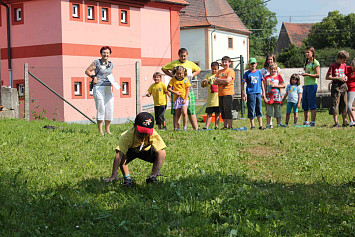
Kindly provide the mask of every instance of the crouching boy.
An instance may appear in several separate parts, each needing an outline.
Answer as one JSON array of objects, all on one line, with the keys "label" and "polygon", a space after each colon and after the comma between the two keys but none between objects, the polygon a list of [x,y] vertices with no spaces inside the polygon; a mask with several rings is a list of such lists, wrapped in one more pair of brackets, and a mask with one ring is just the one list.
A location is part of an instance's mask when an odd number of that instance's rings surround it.
[{"label": "crouching boy", "polygon": [[120,167],[124,180],[123,185],[129,187],[133,185],[133,183],[129,173],[128,163],[137,158],[144,160],[153,164],[152,172],[146,180],[147,183],[157,183],[157,176],[162,176],[160,170],[164,162],[166,155],[166,153],[164,149],[166,146],[164,142],[157,132],[153,129],[154,125],[154,118],[150,113],[142,112],[136,116],[134,126],[122,134],[119,140],[118,145],[116,148],[116,155],[114,159],[112,173],[111,177],[105,179],[105,182],[110,182],[118,179],[117,174],[118,166]]}]

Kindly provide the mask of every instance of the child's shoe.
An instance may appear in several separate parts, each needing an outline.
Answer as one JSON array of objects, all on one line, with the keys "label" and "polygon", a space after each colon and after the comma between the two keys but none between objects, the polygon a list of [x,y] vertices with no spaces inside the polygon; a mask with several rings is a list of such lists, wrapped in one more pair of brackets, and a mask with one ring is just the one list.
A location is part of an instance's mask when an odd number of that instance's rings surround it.
[{"label": "child's shoe", "polygon": [[304,125],[309,125],[309,122],[308,121],[304,121],[303,124]]},{"label": "child's shoe", "polygon": [[176,128],[178,129],[175,129],[175,131],[181,131],[180,128]]},{"label": "child's shoe", "polygon": [[262,125],[261,127],[260,125],[259,130],[265,130],[265,129]]},{"label": "child's shoe", "polygon": [[255,129],[255,126],[251,126],[251,130]]},{"label": "child's shoe", "polygon": [[157,179],[156,176],[152,176],[154,177],[150,177],[146,179],[146,182],[147,184],[152,183],[157,183]]},{"label": "child's shoe", "polygon": [[214,129],[217,130],[219,129],[217,125]]},{"label": "child's shoe", "polygon": [[334,128],[339,128],[339,124],[337,123],[332,126]]},{"label": "child's shoe", "polygon": [[167,127],[165,126],[161,129],[163,130],[167,130]]},{"label": "child's shoe", "polygon": [[183,127],[183,130],[186,131],[187,131],[187,127]]},{"label": "child's shoe", "polygon": [[348,125],[348,123],[344,123],[346,124],[342,124],[342,127],[347,127]]},{"label": "child's shoe", "polygon": [[132,187],[133,186],[133,182],[131,178],[127,179],[128,178],[124,178],[124,181],[123,186],[126,187]]},{"label": "child's shoe", "polygon": [[311,127],[315,127],[315,122],[313,121],[311,121],[310,125]]},{"label": "child's shoe", "polygon": [[297,126],[297,123],[294,123],[293,126]]},{"label": "child's shoe", "polygon": [[273,128],[272,125],[268,125],[267,124],[266,129],[272,129]]},{"label": "child's shoe", "polygon": [[202,130],[208,130],[208,128],[207,127],[203,127]]}]

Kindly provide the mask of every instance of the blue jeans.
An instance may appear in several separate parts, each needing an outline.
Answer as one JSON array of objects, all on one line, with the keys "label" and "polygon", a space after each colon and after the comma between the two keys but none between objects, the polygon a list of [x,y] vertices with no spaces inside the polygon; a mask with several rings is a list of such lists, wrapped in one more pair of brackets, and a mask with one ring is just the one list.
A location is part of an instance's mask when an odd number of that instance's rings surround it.
[{"label": "blue jeans", "polygon": [[317,85],[306,85],[308,86],[303,86],[302,104],[302,108],[305,112],[306,111],[317,109],[316,99]]},{"label": "blue jeans", "polygon": [[247,99],[248,117],[250,119],[255,119],[255,113],[257,117],[262,117],[262,101],[260,92],[255,94],[247,94]]}]

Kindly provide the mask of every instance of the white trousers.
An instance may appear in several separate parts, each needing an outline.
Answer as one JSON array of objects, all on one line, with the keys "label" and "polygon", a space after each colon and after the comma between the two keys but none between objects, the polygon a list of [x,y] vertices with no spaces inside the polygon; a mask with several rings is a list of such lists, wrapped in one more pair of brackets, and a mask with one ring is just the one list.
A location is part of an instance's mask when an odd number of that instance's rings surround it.
[{"label": "white trousers", "polygon": [[105,120],[112,121],[113,119],[113,113],[114,99],[111,86],[95,86],[93,89],[93,94],[96,106],[97,112],[97,120]]}]

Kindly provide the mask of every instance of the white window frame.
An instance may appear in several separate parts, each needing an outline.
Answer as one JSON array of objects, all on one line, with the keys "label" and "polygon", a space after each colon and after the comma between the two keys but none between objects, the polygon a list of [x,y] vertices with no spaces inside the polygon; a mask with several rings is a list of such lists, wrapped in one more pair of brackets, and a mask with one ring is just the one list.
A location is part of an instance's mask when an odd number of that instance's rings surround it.
[{"label": "white window frame", "polygon": [[18,95],[19,97],[23,97],[24,95],[24,85],[22,84],[18,84]]},{"label": "white window frame", "polygon": [[127,24],[129,22],[127,21],[128,11],[127,10],[121,10],[121,23]]},{"label": "white window frame", "polygon": [[[234,41],[233,43],[233,37],[228,37],[228,49],[233,49],[233,45]],[[231,48],[230,45],[230,41],[231,43]]]},{"label": "white window frame", "polygon": [[74,82],[74,94],[75,96],[79,96],[82,95],[82,83],[80,82]]},{"label": "white window frame", "polygon": [[80,18],[79,11],[79,5],[77,4],[72,4],[72,17],[75,18]]},{"label": "white window frame", "polygon": [[87,18],[90,20],[94,20],[95,19],[94,16],[94,6],[87,6]]},{"label": "white window frame", "polygon": [[129,86],[129,82],[122,82],[122,94],[125,95],[129,95],[128,86]]},{"label": "white window frame", "polygon": [[102,21],[108,21],[108,8],[102,8],[101,11],[101,17]]},{"label": "white window frame", "polygon": [[92,97],[93,95],[93,88],[90,88],[89,86],[89,93]]},{"label": "white window frame", "polygon": [[22,9],[20,8],[15,8],[15,21],[17,21],[18,22],[22,20]]}]

